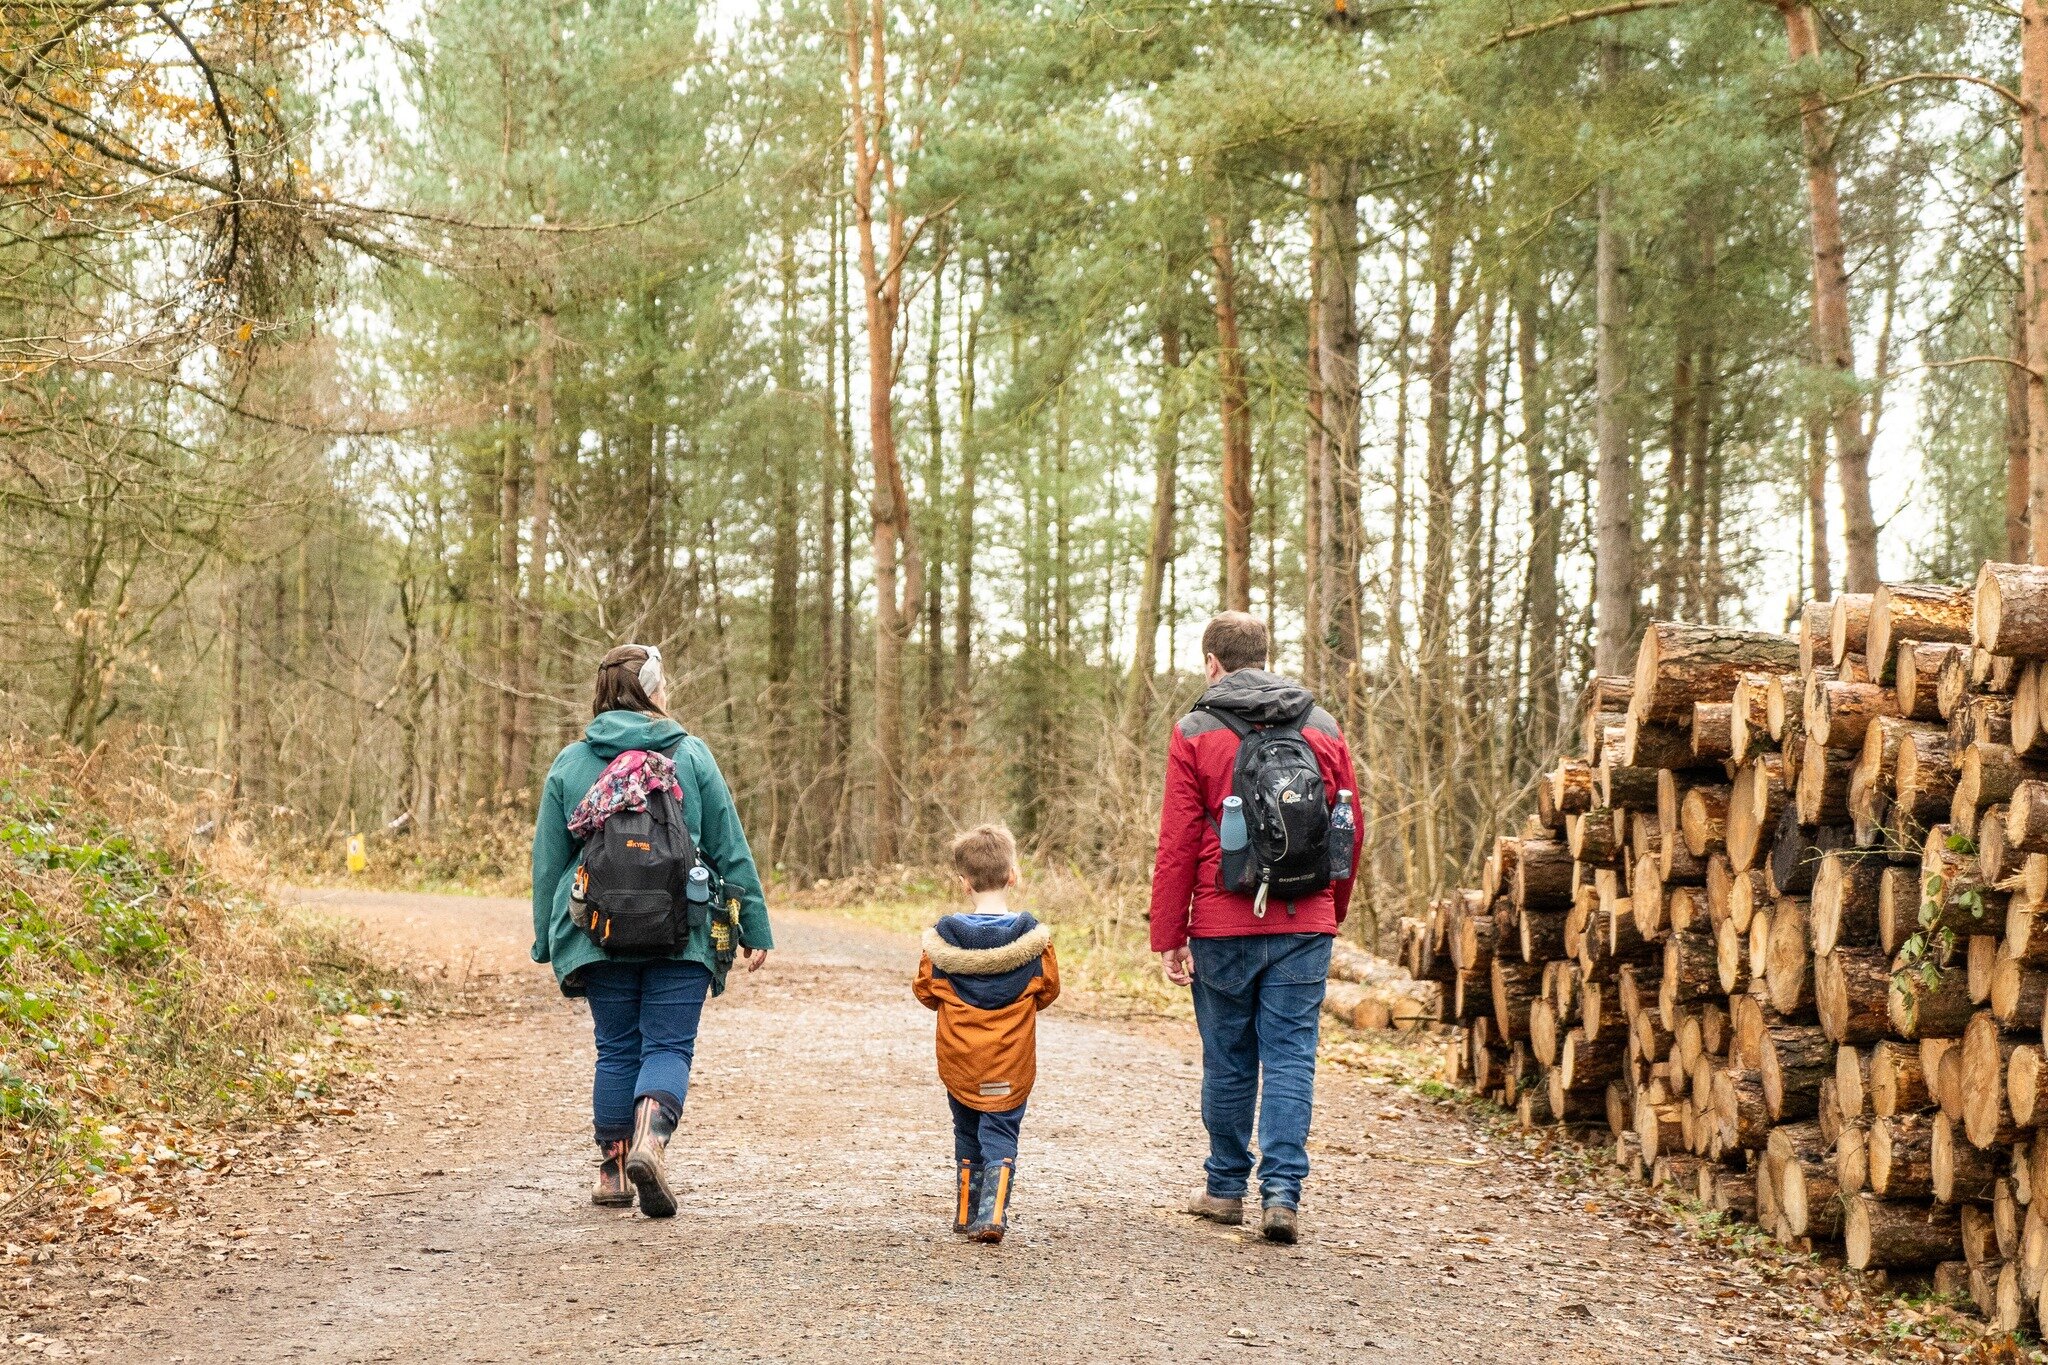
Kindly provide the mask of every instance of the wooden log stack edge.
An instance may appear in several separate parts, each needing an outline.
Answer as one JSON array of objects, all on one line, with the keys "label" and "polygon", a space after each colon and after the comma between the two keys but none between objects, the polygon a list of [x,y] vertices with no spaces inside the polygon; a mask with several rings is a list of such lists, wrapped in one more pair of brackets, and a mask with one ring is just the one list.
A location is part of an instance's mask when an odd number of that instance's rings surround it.
[{"label": "wooden log stack edge", "polygon": [[[1805,606],[1793,634],[1663,622],[1647,629],[1631,676],[1593,678],[1580,697],[1575,749],[1544,775],[1537,819],[1486,846],[1482,885],[1441,899],[1409,935],[1439,944],[1442,1020],[1455,1030],[1457,1079],[1536,1125],[1613,1143],[1617,1162],[1642,1179],[1757,1225],[1785,1244],[1839,1256],[1852,1268],[1926,1276],[1968,1292],[1996,1330],[2048,1326],[2048,1184],[2048,926],[2036,926],[2048,904],[2048,567],[1988,563],[1972,585],[1894,584]],[[1419,951],[1406,964],[1419,980],[1435,962]]]}]

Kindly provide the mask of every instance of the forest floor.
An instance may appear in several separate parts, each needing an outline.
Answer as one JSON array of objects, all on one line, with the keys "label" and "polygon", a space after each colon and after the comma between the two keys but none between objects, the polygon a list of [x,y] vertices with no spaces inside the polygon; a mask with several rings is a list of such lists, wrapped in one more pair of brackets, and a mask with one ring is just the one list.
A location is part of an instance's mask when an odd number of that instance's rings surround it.
[{"label": "forest floor", "polygon": [[1025,1127],[1014,1232],[1000,1248],[964,1244],[950,1233],[950,1129],[930,1058],[931,1020],[907,990],[917,951],[910,936],[817,913],[779,913],[775,960],[707,1009],[687,1112],[672,1158],[683,1210],[667,1223],[589,1205],[588,1016],[528,960],[524,901],[331,890],[308,895],[355,918],[392,954],[453,969],[446,1011],[427,1019],[368,1025],[353,1113],[289,1131],[206,1188],[203,1213],[155,1236],[84,1245],[8,1277],[0,1355],[169,1362],[1062,1359],[1095,1361],[1320,1360],[1633,1362],[1956,1358],[1965,1342],[1888,1342],[1861,1300],[1772,1258],[1743,1256],[1692,1235],[1649,1197],[1572,1155],[1367,1067],[1327,1065],[1320,1080],[1301,1245],[1284,1249],[1178,1212],[1199,1178],[1198,1058],[1192,1025],[1070,995],[1043,1017],[1040,1079]]}]

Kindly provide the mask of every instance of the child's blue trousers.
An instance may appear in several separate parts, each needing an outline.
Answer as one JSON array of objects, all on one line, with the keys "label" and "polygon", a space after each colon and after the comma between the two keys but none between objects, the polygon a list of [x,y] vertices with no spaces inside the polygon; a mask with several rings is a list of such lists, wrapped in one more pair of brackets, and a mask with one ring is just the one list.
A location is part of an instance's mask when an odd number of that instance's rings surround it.
[{"label": "child's blue trousers", "polygon": [[1026,1106],[1022,1103],[1006,1111],[986,1112],[970,1108],[949,1094],[948,1099],[954,1126],[956,1159],[967,1159],[987,1163],[1016,1158],[1019,1133]]}]

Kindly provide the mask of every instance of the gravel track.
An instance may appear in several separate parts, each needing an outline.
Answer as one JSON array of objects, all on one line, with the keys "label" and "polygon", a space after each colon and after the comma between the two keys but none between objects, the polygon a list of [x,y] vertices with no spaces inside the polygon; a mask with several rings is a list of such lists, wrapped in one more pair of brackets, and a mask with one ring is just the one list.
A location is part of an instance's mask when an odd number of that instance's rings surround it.
[{"label": "gravel track", "polygon": [[1000,1248],[965,1245],[949,1234],[950,1125],[932,1067],[930,1015],[909,996],[914,941],[826,916],[778,913],[779,953],[707,1010],[688,1107],[672,1159],[683,1212],[667,1224],[589,1206],[589,1021],[526,956],[528,910],[519,900],[317,891],[307,896],[357,918],[394,953],[445,962],[464,983],[465,1012],[387,1033],[374,1054],[387,1077],[352,1117],[293,1131],[272,1167],[226,1177],[208,1196],[212,1249],[174,1260],[64,1333],[41,1327],[79,1356],[193,1362],[792,1360],[1607,1362],[1782,1359],[1803,1335],[1772,1293],[1734,1262],[1602,1192],[1569,1196],[1516,1141],[1498,1142],[1458,1111],[1352,1069],[1323,1068],[1299,1247],[1281,1248],[1180,1215],[1203,1155],[1193,1026],[1180,1021],[1115,1019],[1070,996],[1042,1017],[1040,1080],[1024,1130],[1014,1232]]}]

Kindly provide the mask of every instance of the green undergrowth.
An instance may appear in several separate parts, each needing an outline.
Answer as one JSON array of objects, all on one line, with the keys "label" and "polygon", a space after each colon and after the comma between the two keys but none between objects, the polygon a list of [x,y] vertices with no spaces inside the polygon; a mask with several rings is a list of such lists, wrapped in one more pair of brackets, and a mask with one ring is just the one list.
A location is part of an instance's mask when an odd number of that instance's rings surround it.
[{"label": "green undergrowth", "polygon": [[268,1123],[325,1102],[333,1041],[344,1025],[403,1008],[402,982],[366,959],[342,927],[303,910],[278,910],[231,876],[209,868],[192,836],[194,818],[134,770],[109,773],[89,758],[0,748],[0,1224],[28,1220],[40,1212],[120,1189],[122,1172],[185,1162],[221,1132]]},{"label": "green undergrowth", "polygon": [[[1188,1013],[1188,993],[1165,982],[1150,947],[1145,889],[1098,882],[1062,868],[1027,866],[1020,884],[1008,900],[1013,909],[1029,911],[1052,929],[1063,986],[1129,1013]],[[931,868],[899,867],[816,883],[801,891],[771,895],[771,904],[826,911],[897,932],[918,933],[945,914],[969,908],[952,874]]]}]

